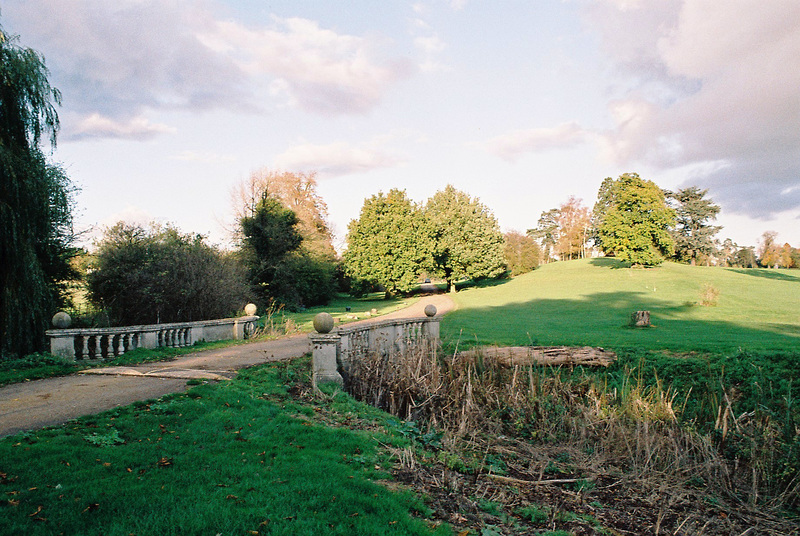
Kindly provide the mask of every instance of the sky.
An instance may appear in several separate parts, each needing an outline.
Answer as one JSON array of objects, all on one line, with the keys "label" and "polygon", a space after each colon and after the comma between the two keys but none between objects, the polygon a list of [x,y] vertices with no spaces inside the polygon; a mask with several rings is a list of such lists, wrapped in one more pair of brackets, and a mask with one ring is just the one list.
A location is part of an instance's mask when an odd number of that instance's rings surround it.
[{"label": "sky", "polygon": [[187,233],[208,235],[210,242],[227,247],[234,222],[233,189],[257,169],[317,173],[319,195],[326,201],[337,248],[344,249],[348,222],[358,217],[365,198],[398,187],[421,204],[449,184],[477,198],[493,212],[504,231],[534,228],[541,213],[577,196],[591,209],[603,178],[634,172],[668,190],[698,185],[721,207],[719,238],[755,246],[764,231],[777,231],[779,240],[800,248],[800,3],[796,0],[426,0],[416,1],[200,0],[2,0],[0,25],[44,56],[52,84],[62,92],[58,143],[50,158],[62,166],[76,186],[76,228],[91,238],[118,221],[172,223]]}]

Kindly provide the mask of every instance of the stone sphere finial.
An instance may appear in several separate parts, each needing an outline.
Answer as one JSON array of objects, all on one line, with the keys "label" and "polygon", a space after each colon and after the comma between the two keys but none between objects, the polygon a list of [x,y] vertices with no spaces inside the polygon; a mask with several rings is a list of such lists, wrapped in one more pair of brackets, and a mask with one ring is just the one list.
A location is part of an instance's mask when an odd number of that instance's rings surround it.
[{"label": "stone sphere finial", "polygon": [[437,314],[437,309],[433,304],[429,304],[424,307],[424,312],[427,317],[433,317]]},{"label": "stone sphere finial", "polygon": [[66,329],[70,327],[71,323],[71,318],[66,312],[60,311],[53,316],[52,320],[52,324],[55,328],[60,329]]},{"label": "stone sphere finial", "polygon": [[253,316],[257,313],[257,307],[254,303],[250,303],[245,306],[244,310],[245,314],[249,316]]},{"label": "stone sphere finial", "polygon": [[328,313],[323,312],[318,314],[314,317],[313,324],[314,328],[317,332],[322,334],[331,332],[334,326],[334,320],[332,316]]}]

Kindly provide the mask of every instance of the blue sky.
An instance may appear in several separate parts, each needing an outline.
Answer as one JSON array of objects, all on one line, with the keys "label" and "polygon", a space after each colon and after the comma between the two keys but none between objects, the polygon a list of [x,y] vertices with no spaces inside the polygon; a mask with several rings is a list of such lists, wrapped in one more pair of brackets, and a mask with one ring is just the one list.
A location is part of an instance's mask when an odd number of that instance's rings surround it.
[{"label": "blue sky", "polygon": [[76,201],[78,229],[98,229],[120,220],[172,222],[186,232],[207,234],[213,243],[226,244],[233,217],[231,190],[257,169],[315,172],[341,250],[349,221],[357,217],[365,197],[396,187],[406,189],[410,198],[422,203],[449,183],[479,199],[493,211],[504,230],[534,228],[541,212],[561,205],[573,194],[591,208],[603,178],[633,171],[667,189],[699,185],[722,207],[720,239],[730,237],[742,245],[755,245],[764,230],[778,231],[778,240],[800,247],[800,2],[793,0],[554,0],[487,2],[474,0],[372,1],[5,0],[0,11],[2,26],[45,56],[52,82],[63,94],[59,143],[53,156],[81,189]]}]

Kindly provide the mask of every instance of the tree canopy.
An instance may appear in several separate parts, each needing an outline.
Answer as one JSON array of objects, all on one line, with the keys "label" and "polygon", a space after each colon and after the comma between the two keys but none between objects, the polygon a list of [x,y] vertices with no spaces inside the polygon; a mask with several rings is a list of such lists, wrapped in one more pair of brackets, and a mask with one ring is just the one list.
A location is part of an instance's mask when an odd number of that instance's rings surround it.
[{"label": "tree canopy", "polygon": [[387,296],[397,292],[408,292],[417,283],[420,273],[429,267],[432,235],[419,207],[408,198],[404,190],[392,189],[387,194],[379,193],[365,200],[358,219],[351,221],[348,227],[347,242],[348,246],[344,256],[345,271],[349,276],[382,286],[387,291]]},{"label": "tree canopy", "polygon": [[668,193],[668,198],[673,201],[673,205],[676,215],[676,223],[672,233],[675,244],[675,255],[679,260],[688,261],[691,265],[695,265],[699,257],[703,255],[706,259],[715,251],[714,237],[722,227],[710,225],[709,221],[715,219],[720,210],[719,205],[714,204],[712,200],[706,198],[707,190],[702,190],[693,186]]},{"label": "tree canopy", "polygon": [[174,227],[153,225],[149,228],[120,222],[106,230],[91,261],[91,270],[87,277],[90,300],[106,314],[113,325],[129,325],[214,319],[231,316],[245,305],[251,298],[244,268],[232,254],[222,252],[206,244],[202,235],[183,234]]},{"label": "tree canopy", "polygon": [[233,194],[234,210],[238,221],[253,214],[264,197],[270,197],[279,201],[296,214],[298,231],[303,239],[302,247],[310,253],[332,257],[336,255],[332,245],[332,235],[327,222],[327,205],[317,191],[316,173],[304,173],[277,171],[264,168],[252,173],[249,178],[235,188]]},{"label": "tree canopy", "polygon": [[255,172],[234,191],[234,204],[238,219],[238,235],[243,259],[250,271],[252,281],[264,301],[272,300],[292,308],[327,303],[335,292],[337,263],[327,222],[327,207],[317,192],[315,174],[280,172],[263,169]]},{"label": "tree canopy", "polygon": [[531,236],[514,231],[511,231],[504,234],[504,256],[507,267],[512,276],[518,275],[529,272],[535,269],[539,264],[541,256],[541,249],[535,239]]},{"label": "tree canopy", "polygon": [[74,255],[72,220],[72,185],[61,168],[48,162],[40,146],[42,136],[49,136],[50,145],[55,146],[59,122],[55,106],[60,103],[60,92],[50,86],[44,58],[32,49],[20,47],[15,36],[8,35],[0,27],[0,260],[0,356],[25,354],[42,349],[50,318],[66,300],[63,283],[75,276],[68,260]]},{"label": "tree canopy", "polygon": [[449,185],[428,200],[424,210],[426,219],[433,233],[433,262],[438,274],[445,279],[450,290],[455,291],[455,281],[464,278],[476,279],[497,277],[506,272],[503,250],[504,240],[497,221],[491,211],[477,200]]},{"label": "tree canopy", "polygon": [[641,179],[637,173],[625,173],[616,180],[604,181],[598,198],[604,198],[604,205],[594,212],[599,215],[597,229],[601,247],[606,254],[612,254],[624,261],[636,265],[651,266],[660,264],[666,256],[672,256],[674,249],[674,241],[669,231],[675,220],[675,211],[667,205],[665,194],[655,183]]}]

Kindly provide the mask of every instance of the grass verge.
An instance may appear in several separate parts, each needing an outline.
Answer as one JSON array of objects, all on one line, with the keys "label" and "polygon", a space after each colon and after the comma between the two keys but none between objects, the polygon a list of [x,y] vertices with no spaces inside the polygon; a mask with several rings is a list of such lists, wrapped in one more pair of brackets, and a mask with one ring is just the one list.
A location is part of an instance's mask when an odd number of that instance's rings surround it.
[{"label": "grass verge", "polygon": [[3,517],[0,534],[206,535],[211,534],[420,534],[449,533],[447,526],[430,524],[423,518],[430,513],[424,502],[408,491],[391,491],[382,483],[391,465],[383,445],[401,449],[408,439],[380,431],[383,414],[358,404],[344,394],[333,397],[329,419],[352,420],[357,416],[365,431],[326,426],[319,421],[320,406],[291,399],[290,387],[295,380],[308,385],[309,360],[272,364],[244,371],[233,381],[195,386],[186,393],[124,407],[62,426],[0,439],[0,508]]}]

